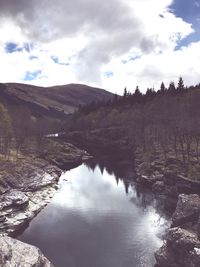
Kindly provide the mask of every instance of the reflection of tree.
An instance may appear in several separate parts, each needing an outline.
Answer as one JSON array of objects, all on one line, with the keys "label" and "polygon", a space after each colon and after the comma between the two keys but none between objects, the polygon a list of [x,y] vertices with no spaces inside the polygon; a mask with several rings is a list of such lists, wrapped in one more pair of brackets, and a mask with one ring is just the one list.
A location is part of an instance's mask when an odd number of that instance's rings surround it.
[{"label": "reflection of tree", "polygon": [[126,180],[124,178],[123,182],[126,194],[128,195],[129,191],[129,187],[130,183]]},{"label": "reflection of tree", "polygon": [[126,179],[127,170],[127,166],[124,165],[119,162],[114,161],[110,160],[97,160],[93,159],[89,161],[84,164],[90,169],[94,171],[94,169],[98,166],[102,174],[103,174],[104,170],[110,175],[114,175],[117,185],[121,179],[123,182],[125,190],[125,191],[128,195],[129,188],[129,184],[130,184],[127,178]]}]

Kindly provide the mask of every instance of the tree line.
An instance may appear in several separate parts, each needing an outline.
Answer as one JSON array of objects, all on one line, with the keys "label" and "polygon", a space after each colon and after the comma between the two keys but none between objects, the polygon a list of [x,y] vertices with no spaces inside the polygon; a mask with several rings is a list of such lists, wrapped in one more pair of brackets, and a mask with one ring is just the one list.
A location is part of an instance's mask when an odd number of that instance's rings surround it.
[{"label": "tree line", "polygon": [[107,103],[93,103],[84,107],[80,107],[78,111],[72,116],[71,123],[68,123],[67,131],[75,130],[88,132],[97,129],[101,129],[112,128],[121,133],[120,138],[128,140],[134,151],[141,150],[145,153],[158,149],[162,154],[165,160],[172,154],[181,161],[183,167],[186,172],[190,169],[190,165],[195,162],[197,167],[200,162],[200,103],[200,85],[192,86],[188,88],[184,84],[183,80],[180,76],[177,87],[172,81],[167,89],[162,81],[159,91],[147,89],[146,93],[142,94],[137,86],[133,95],[125,89],[122,97],[116,96]]}]

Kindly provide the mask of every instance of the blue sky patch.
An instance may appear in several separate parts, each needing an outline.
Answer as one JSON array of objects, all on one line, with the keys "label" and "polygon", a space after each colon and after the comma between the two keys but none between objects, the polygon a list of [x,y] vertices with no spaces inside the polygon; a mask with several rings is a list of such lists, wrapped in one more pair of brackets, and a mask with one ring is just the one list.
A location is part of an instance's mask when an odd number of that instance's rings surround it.
[{"label": "blue sky patch", "polygon": [[122,60],[122,63],[125,64],[126,64],[131,61],[134,61],[141,58],[142,57],[138,55],[136,56],[130,57],[126,60]]},{"label": "blue sky patch", "polygon": [[24,80],[27,81],[31,81],[37,78],[42,72],[41,70],[39,70],[32,72],[28,71],[26,72]]},{"label": "blue sky patch", "polygon": [[104,73],[104,77],[109,78],[115,75],[114,74],[112,71],[108,71]]},{"label": "blue sky patch", "polygon": [[7,42],[5,46],[5,49],[6,53],[12,53],[17,51],[18,49],[18,44],[13,42]]},{"label": "blue sky patch", "polygon": [[29,43],[25,43],[21,46],[18,44],[14,42],[7,42],[5,46],[5,49],[6,53],[11,53],[24,51],[24,50],[29,53],[29,51],[30,53],[33,47],[33,44]]},{"label": "blue sky patch", "polygon": [[195,32],[191,34],[187,37],[180,41],[176,48],[176,50],[180,49],[181,47],[189,45],[192,42],[196,42],[200,40],[200,19],[199,21],[200,13],[200,1],[198,0],[175,0],[171,6],[170,7],[170,8],[174,14],[178,17],[180,17],[185,21],[192,24],[192,26],[195,31]]},{"label": "blue sky patch", "polygon": [[60,62],[58,57],[56,56],[51,56],[51,58],[54,62],[55,63],[61,65],[69,66],[71,64],[69,63]]}]

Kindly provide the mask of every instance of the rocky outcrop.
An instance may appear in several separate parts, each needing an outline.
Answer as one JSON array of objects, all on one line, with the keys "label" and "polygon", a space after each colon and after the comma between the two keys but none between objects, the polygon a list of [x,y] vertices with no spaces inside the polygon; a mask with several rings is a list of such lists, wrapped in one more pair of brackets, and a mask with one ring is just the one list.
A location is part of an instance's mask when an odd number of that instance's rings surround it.
[{"label": "rocky outcrop", "polygon": [[157,262],[156,266],[163,267],[198,267],[200,262],[200,242],[195,233],[189,231],[178,227],[174,227],[176,228],[171,228],[166,235],[166,241],[165,241],[163,246],[155,253],[155,257]]},{"label": "rocky outcrop", "polygon": [[57,188],[57,182],[63,170],[57,166],[63,166],[65,171],[66,170],[78,165],[90,157],[86,151],[81,150],[70,144],[66,143],[61,144],[57,142],[51,142],[49,146],[53,149],[48,149],[49,153],[46,151],[43,158],[34,157],[25,157],[15,162],[13,161],[1,161],[0,164],[1,169],[0,170],[0,234],[6,234],[13,235],[25,227],[29,222],[52,198]]},{"label": "rocky outcrop", "polygon": [[53,267],[53,265],[44,257],[42,253],[39,249],[35,247],[21,242],[17,240],[13,239],[9,237],[0,237],[0,267],[14,267],[18,266],[23,267]]},{"label": "rocky outcrop", "polygon": [[200,241],[199,236],[200,206],[200,198],[197,194],[185,195],[187,194],[182,194],[178,196],[178,201],[176,209],[172,217],[172,223],[171,227],[167,233],[165,237],[165,241],[163,246],[155,253],[155,257],[157,262],[156,266],[165,267],[200,267]]},{"label": "rocky outcrop", "polygon": [[52,267],[52,264],[44,257],[39,249],[33,246],[28,245],[6,236],[7,235],[16,235],[19,231],[23,230],[34,217],[52,198],[57,188],[57,183],[62,171],[59,167],[64,167],[64,170],[67,170],[82,163],[84,161],[90,158],[87,152],[79,149],[72,145],[67,143],[62,144],[52,141],[51,146],[53,149],[46,151],[46,153],[39,158],[34,156],[23,157],[19,160],[15,161],[1,161],[0,164],[0,267],[14,267],[18,266],[23,267]]},{"label": "rocky outcrop", "polygon": [[172,226],[182,226],[185,224],[191,222],[189,223],[197,224],[200,213],[200,197],[196,194],[187,195],[185,194],[180,194],[178,198],[178,200],[175,212],[173,213],[172,220]]},{"label": "rocky outcrop", "polygon": [[56,142],[54,141],[51,145],[51,149],[47,149],[49,150],[43,152],[42,157],[46,159],[49,162],[61,168],[62,169],[67,170],[75,167],[79,165],[83,162],[91,158],[93,158],[84,150],[78,149],[77,147],[69,143],[65,142],[59,143],[61,142]]},{"label": "rocky outcrop", "polygon": [[56,190],[56,184],[61,174],[61,170],[55,166],[51,165],[46,161],[35,158],[24,158],[19,161],[15,162],[8,161],[3,163],[1,161],[1,173],[0,184],[2,189],[0,196],[0,234],[12,234],[17,231],[31,220],[50,200]]}]

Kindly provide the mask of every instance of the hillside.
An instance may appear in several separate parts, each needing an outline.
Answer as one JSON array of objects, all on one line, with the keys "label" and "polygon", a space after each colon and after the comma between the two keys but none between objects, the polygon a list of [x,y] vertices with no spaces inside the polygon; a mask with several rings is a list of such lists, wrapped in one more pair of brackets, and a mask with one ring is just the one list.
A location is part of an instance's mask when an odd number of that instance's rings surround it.
[{"label": "hillside", "polygon": [[105,90],[84,85],[78,84],[71,84],[59,86],[47,87],[40,87],[31,85],[15,83],[7,83],[5,84],[0,84],[0,100],[9,110],[18,107],[27,109],[35,116],[39,116],[43,115],[61,117],[71,113],[80,105],[88,104],[92,102],[96,102],[109,99],[113,97],[113,94]]}]

